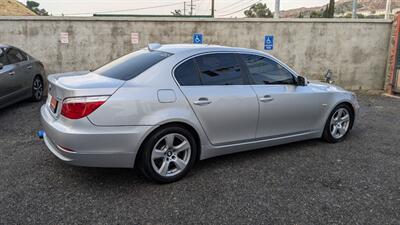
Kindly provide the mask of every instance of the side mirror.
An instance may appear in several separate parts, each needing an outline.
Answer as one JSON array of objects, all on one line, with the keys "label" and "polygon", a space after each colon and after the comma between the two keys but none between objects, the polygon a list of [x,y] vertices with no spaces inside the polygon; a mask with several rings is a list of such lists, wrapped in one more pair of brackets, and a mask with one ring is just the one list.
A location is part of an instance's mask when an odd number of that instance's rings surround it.
[{"label": "side mirror", "polygon": [[305,77],[299,76],[297,78],[297,85],[300,86],[307,86],[308,81],[307,80]]},{"label": "side mirror", "polygon": [[333,74],[332,74],[331,70],[328,69],[328,70],[324,76],[325,78],[326,83],[333,84],[331,83],[335,83],[334,82],[332,78]]},{"label": "side mirror", "polygon": [[1,62],[0,65],[0,71],[4,66]]}]

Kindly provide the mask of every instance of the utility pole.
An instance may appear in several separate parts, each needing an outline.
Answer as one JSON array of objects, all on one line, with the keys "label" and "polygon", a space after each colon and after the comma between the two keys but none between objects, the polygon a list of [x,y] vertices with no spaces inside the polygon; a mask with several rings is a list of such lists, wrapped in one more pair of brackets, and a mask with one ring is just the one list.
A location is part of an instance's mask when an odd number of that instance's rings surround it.
[{"label": "utility pole", "polygon": [[215,1],[213,0],[211,0],[211,17],[214,18],[214,17],[215,5],[214,7]]},{"label": "utility pole", "polygon": [[194,15],[193,14],[194,5],[193,4],[193,0],[190,0],[190,16]]},{"label": "utility pole", "polygon": [[186,14],[186,2],[184,2],[184,9],[183,10],[185,16]]},{"label": "utility pole", "polygon": [[357,17],[357,0],[353,0],[352,16],[353,19],[356,19]]},{"label": "utility pole", "polygon": [[389,19],[389,16],[391,12],[391,0],[387,0],[386,4],[386,8],[385,19]]},{"label": "utility pole", "polygon": [[275,0],[275,9],[274,18],[279,18],[280,6],[280,0]]}]

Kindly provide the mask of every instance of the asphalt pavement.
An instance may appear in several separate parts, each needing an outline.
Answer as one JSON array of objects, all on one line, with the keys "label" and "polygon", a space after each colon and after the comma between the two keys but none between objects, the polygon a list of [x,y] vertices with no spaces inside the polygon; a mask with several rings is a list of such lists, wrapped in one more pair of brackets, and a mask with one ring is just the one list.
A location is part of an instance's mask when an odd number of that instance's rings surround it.
[{"label": "asphalt pavement", "polygon": [[362,94],[359,98],[361,106],[361,111],[354,128],[346,140],[337,144],[328,144],[319,140],[312,140],[214,158],[199,162],[191,172],[181,181],[165,185],[160,185],[149,182],[137,170],[127,169],[107,169],[74,167],[64,164],[49,152],[42,141],[37,138],[36,132],[41,129],[39,118],[40,103],[22,102],[0,110],[0,224],[202,224],[321,224],[325,225],[330,224],[400,224],[400,99]]}]

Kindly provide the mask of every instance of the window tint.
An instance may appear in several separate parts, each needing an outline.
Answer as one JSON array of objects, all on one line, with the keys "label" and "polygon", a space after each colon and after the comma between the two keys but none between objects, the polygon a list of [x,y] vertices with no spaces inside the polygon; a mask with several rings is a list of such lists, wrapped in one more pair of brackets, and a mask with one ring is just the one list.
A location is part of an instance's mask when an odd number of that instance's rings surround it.
[{"label": "window tint", "polygon": [[27,54],[24,52],[20,50],[18,51],[20,52],[23,59],[22,61],[27,61],[28,59]]},{"label": "window tint", "polygon": [[26,56],[25,56],[18,50],[14,48],[10,48],[7,52],[7,55],[9,60],[11,64],[14,64],[19,62],[24,61],[26,60]]},{"label": "window tint", "polygon": [[213,54],[196,57],[196,61],[200,70],[200,75],[203,85],[240,85],[244,84],[243,78],[240,67],[236,59],[234,54],[228,54],[223,53],[219,54]]},{"label": "window tint", "polygon": [[0,63],[4,65],[5,65],[9,64],[6,56],[4,50],[0,48]]},{"label": "window tint", "polygon": [[294,84],[294,78],[292,74],[281,65],[267,58],[261,56],[253,55],[247,55],[243,54],[242,57],[249,71],[249,74],[254,84]]},{"label": "window tint", "polygon": [[107,64],[94,71],[96,73],[108,77],[124,80],[129,80],[137,76],[145,71],[162,60],[170,56],[172,54],[158,51],[139,50],[130,54],[126,55]]},{"label": "window tint", "polygon": [[176,68],[174,74],[175,72],[175,77],[180,85],[185,86],[190,86],[201,85],[200,79],[199,76],[198,71],[195,64],[193,59],[192,59],[183,63]]}]

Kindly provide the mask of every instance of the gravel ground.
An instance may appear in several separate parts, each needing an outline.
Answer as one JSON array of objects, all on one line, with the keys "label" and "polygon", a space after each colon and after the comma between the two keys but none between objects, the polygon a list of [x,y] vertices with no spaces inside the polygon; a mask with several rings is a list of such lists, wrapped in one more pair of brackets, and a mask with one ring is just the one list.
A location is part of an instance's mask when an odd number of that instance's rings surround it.
[{"label": "gravel ground", "polygon": [[36,137],[36,133],[41,127],[39,120],[39,110],[40,104],[25,102],[0,110],[0,224],[181,224],[316,224],[400,224],[400,99],[360,94],[361,112],[354,129],[344,142],[336,144],[328,144],[318,140],[313,140],[214,158],[199,162],[187,177],[175,184],[159,185],[146,181],[136,170],[124,169],[108,169],[72,167],[62,163],[46,149],[45,145]]}]

